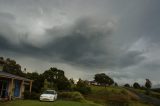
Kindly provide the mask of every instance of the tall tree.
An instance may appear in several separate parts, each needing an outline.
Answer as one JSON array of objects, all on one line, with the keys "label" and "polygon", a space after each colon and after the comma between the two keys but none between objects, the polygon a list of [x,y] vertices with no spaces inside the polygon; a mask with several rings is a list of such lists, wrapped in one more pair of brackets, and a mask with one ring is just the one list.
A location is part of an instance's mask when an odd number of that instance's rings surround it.
[{"label": "tall tree", "polygon": [[69,80],[65,77],[64,72],[63,70],[60,70],[56,68],[51,67],[53,68],[51,68],[48,70],[47,70],[42,74],[44,79],[47,79],[48,82],[52,85],[52,84],[58,88],[58,90],[66,90],[70,89],[71,84],[70,84]]},{"label": "tall tree", "polygon": [[91,92],[91,89],[88,83],[88,81],[85,81],[81,79],[79,79],[76,85],[75,89],[81,93],[83,94],[87,94]]},{"label": "tall tree", "polygon": [[3,67],[3,71],[16,75],[23,76],[24,78],[25,74],[22,72],[21,67],[20,65],[16,63],[16,61],[9,58],[8,58],[5,60],[2,56],[0,59],[0,63]]},{"label": "tall tree", "polygon": [[99,73],[101,74],[96,74],[94,78],[96,82],[100,84],[100,85],[104,85],[104,86],[108,85],[112,85],[114,82],[115,81],[104,73]]},{"label": "tall tree", "polygon": [[148,79],[146,79],[145,87],[149,89],[152,87],[152,84],[150,80]]},{"label": "tall tree", "polygon": [[26,74],[26,78],[33,80],[32,89],[32,91],[39,93],[41,92],[41,91],[40,87],[41,89],[44,85],[44,81],[42,75],[37,73],[38,72],[31,72],[33,73],[28,73]]}]

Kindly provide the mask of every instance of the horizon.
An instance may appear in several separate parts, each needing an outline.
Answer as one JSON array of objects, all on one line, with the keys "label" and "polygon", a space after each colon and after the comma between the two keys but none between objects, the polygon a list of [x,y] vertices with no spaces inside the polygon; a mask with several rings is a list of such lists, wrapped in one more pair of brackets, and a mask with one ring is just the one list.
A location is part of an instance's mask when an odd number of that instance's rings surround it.
[{"label": "horizon", "polygon": [[51,0],[14,0],[16,1],[8,0],[0,0],[0,56],[13,59],[22,66],[22,71],[25,67],[28,72],[35,72],[42,73],[51,67],[55,67],[63,70],[68,78],[72,78],[76,80],[80,78],[91,81],[96,73],[105,73],[112,77],[117,82],[120,84],[139,82],[140,84],[144,84],[146,78],[150,79],[153,85],[160,85],[160,43],[160,20],[160,6],[159,8],[160,1],[142,0],[123,0],[119,1],[115,0],[104,0],[100,1],[94,0]]}]

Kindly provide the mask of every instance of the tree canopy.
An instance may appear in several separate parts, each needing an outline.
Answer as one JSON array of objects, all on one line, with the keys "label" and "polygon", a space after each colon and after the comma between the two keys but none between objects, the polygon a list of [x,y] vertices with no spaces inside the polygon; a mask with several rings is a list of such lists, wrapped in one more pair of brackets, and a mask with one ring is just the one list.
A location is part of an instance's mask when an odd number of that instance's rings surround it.
[{"label": "tree canopy", "polygon": [[65,77],[64,72],[63,70],[60,70],[56,68],[52,67],[50,69],[45,71],[42,75],[44,79],[48,79],[47,80],[50,84],[51,87],[56,88],[59,90],[66,90],[70,89],[71,84],[70,84],[69,80]]},{"label": "tree canopy", "polygon": [[141,88],[140,84],[137,82],[136,81],[133,85],[133,87],[137,89]]},{"label": "tree canopy", "polygon": [[150,80],[148,79],[146,79],[145,87],[149,89],[152,87],[152,84]]},{"label": "tree canopy", "polygon": [[114,80],[104,73],[99,73],[101,74],[96,74],[94,78],[96,82],[100,84],[100,85],[104,85],[104,86],[108,85],[112,85],[114,82]]}]

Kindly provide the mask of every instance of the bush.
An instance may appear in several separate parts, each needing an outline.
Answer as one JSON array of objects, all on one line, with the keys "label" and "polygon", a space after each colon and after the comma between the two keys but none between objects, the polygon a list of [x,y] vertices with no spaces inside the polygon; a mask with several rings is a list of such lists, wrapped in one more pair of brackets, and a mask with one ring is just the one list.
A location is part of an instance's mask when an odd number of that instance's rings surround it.
[{"label": "bush", "polygon": [[76,85],[75,90],[83,94],[87,94],[91,92],[91,89],[87,81],[84,81],[80,79],[79,80]]},{"label": "bush", "polygon": [[124,87],[130,87],[130,85],[129,84],[125,84]]},{"label": "bush", "polygon": [[78,91],[83,94],[89,94],[91,92],[91,88],[89,87],[76,87],[75,90]]},{"label": "bush", "polygon": [[25,91],[24,94],[24,99],[25,99],[38,100],[40,96],[40,94],[35,92],[30,93],[29,91]]},{"label": "bush", "polygon": [[73,101],[84,102],[85,100],[81,93],[77,92],[62,92],[58,94],[58,97],[62,99],[73,100]]},{"label": "bush", "polygon": [[133,85],[134,88],[136,89],[140,89],[141,87],[139,83],[135,82]]}]

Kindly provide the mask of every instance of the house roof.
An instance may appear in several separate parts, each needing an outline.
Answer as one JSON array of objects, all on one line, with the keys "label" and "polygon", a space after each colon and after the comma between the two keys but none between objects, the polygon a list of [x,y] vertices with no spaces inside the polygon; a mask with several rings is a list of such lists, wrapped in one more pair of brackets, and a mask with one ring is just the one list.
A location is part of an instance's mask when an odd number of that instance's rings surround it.
[{"label": "house roof", "polygon": [[1,71],[0,72],[0,77],[10,78],[14,78],[14,79],[27,81],[32,81],[32,80],[22,77],[8,73]]}]

